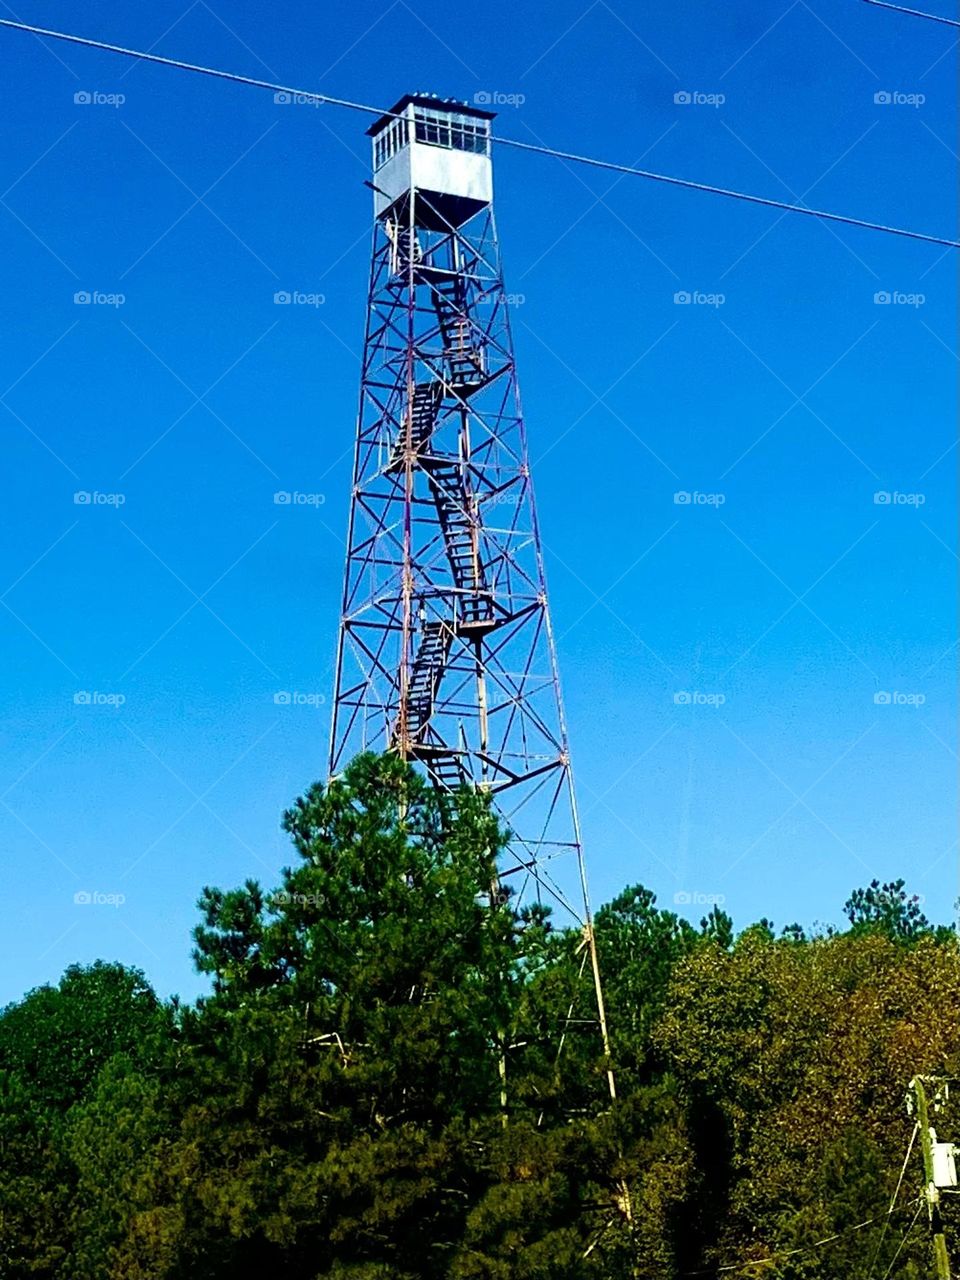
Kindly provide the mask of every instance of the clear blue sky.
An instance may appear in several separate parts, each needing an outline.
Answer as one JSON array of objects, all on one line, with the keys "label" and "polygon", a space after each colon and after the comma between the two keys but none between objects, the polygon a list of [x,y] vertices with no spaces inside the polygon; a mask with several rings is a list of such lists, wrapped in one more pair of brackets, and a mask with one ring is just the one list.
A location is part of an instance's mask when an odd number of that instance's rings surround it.
[{"label": "clear blue sky", "polygon": [[[98,955],[142,966],[162,993],[196,994],[188,938],[202,885],[274,880],[289,856],[278,814],[324,767],[332,676],[371,220],[365,116],[275,103],[269,94],[0,31],[7,117],[0,137],[4,495],[0,544],[0,793],[5,896],[0,1001]],[[939,249],[500,150],[495,154],[496,199],[515,333],[594,898],[642,880],[669,906],[677,893],[723,896],[736,921],[835,921],[851,887],[903,875],[937,920],[949,920],[958,890],[955,813],[956,455],[955,256]],[[386,106],[407,90],[512,96],[495,123],[499,133],[948,235],[954,226],[955,53],[952,30],[855,3],[797,0],[732,5],[490,1],[480,9],[405,4],[97,3],[80,8],[18,0],[20,19]],[[323,506],[275,506],[276,490],[324,494]],[[277,290],[324,294],[322,306],[274,306]],[[122,306],[74,304],[77,291],[125,295]],[[124,696],[123,706],[75,703],[81,692]],[[674,303],[681,292],[725,296],[722,305]],[[74,502],[76,491],[123,496],[124,504]],[[723,496],[723,503],[674,503],[677,491]],[[82,893],[125,896],[122,905],[73,902]],[[75,103],[74,94],[125,95],[124,103]],[[277,707],[278,690],[320,696]],[[876,305],[878,291],[925,298]],[[877,504],[875,492],[923,497]],[[679,92],[726,100],[675,102]]]}]

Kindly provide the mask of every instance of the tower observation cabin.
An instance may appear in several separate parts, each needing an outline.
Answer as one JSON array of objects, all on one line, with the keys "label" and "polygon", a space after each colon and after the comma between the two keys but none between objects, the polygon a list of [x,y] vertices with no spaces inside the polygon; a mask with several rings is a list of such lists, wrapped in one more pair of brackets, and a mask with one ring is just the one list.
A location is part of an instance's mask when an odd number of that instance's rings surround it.
[{"label": "tower observation cabin", "polygon": [[372,139],[375,206],[377,218],[389,216],[399,224],[409,217],[410,197],[414,193],[414,224],[429,230],[441,231],[461,226],[492,201],[492,168],[490,156],[490,122],[496,114],[458,101],[414,94],[404,96],[388,113],[376,121],[367,132]]}]

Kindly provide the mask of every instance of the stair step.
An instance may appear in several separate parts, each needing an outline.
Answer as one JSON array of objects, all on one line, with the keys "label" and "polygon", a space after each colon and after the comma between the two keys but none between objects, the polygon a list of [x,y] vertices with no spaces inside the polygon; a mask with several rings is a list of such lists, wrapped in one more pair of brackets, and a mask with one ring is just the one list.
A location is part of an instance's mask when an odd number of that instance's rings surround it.
[{"label": "stair step", "polygon": [[453,633],[449,624],[435,621],[426,623],[421,627],[420,640],[415,655],[405,700],[407,729],[415,737],[430,720],[439,685],[442,678]]},{"label": "stair step", "polygon": [[[443,396],[443,386],[439,380],[416,384],[409,408],[410,433],[413,445],[417,449],[423,446],[435,429],[437,416]],[[406,447],[406,418],[394,444],[387,470],[397,470],[403,463]]]}]

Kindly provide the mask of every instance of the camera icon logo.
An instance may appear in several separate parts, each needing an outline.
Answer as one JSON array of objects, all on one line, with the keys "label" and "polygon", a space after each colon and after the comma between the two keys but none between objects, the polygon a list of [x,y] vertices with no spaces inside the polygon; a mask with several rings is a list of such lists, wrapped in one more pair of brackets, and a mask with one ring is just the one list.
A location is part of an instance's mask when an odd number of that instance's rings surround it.
[{"label": "camera icon logo", "polygon": [[477,91],[474,95],[474,103],[478,105],[489,105],[492,100],[492,94],[488,91]]},{"label": "camera icon logo", "polygon": [[89,291],[82,290],[74,293],[73,298],[74,304],[79,305],[90,305],[92,300],[91,295]]},{"label": "camera icon logo", "polygon": [[290,706],[292,699],[289,691],[279,691],[273,694],[273,701],[275,705],[282,706]]},{"label": "camera icon logo", "polygon": [[277,91],[274,95],[274,100],[275,104],[291,104],[292,98],[289,93],[282,91]]},{"label": "camera icon logo", "polygon": [[674,103],[678,105],[689,105],[692,101],[692,94],[688,91],[678,91],[674,93],[673,98]]},{"label": "camera icon logo", "polygon": [[892,701],[892,697],[890,693],[886,691],[877,691],[874,695],[873,700],[875,705],[882,706],[890,705]]},{"label": "camera icon logo", "polygon": [[76,905],[89,905],[92,900],[92,894],[88,891],[77,891],[73,896],[73,900]]},{"label": "camera icon logo", "polygon": [[892,101],[892,94],[888,91],[879,91],[874,94],[873,100],[876,105],[889,105]]},{"label": "camera icon logo", "polygon": [[882,290],[875,292],[873,299],[875,305],[887,305],[891,304],[891,295],[889,291]]},{"label": "camera icon logo", "polygon": [[92,101],[92,96],[90,92],[86,91],[79,91],[74,94],[73,99],[74,103],[78,105],[89,105]]},{"label": "camera icon logo", "polygon": [[281,290],[274,293],[273,300],[275,305],[287,305],[291,304],[292,296],[290,292]]}]

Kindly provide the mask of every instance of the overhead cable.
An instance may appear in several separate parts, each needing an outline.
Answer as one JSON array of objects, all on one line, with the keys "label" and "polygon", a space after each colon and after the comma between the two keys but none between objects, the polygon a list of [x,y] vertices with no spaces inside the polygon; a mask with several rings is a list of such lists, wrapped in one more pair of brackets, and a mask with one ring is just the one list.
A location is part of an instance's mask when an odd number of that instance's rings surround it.
[{"label": "overhead cable", "polygon": [[[494,136],[491,140],[496,144],[565,161],[738,200],[762,206],[951,248],[960,248],[958,240],[819,209],[648,170],[514,139]],[[7,19],[0,19],[0,26],[27,32],[42,37],[60,40],[133,58],[288,95],[293,99],[348,109],[386,118],[397,115],[375,106],[205,66]]]}]

